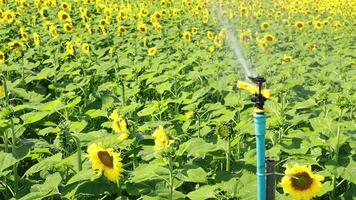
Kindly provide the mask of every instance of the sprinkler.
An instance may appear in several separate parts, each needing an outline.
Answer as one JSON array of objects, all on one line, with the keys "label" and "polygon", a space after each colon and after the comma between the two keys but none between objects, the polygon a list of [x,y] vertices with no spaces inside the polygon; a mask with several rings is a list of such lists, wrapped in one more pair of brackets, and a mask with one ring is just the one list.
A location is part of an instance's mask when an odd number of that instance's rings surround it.
[{"label": "sprinkler", "polygon": [[[255,112],[254,116],[253,114],[254,119],[256,139],[257,159],[257,200],[266,200],[267,193],[266,190],[266,170],[265,161],[266,163],[265,154],[265,140],[266,118],[266,111],[264,107],[265,101],[270,98],[270,90],[264,89],[263,84],[266,80],[264,77],[259,76],[255,77],[248,77],[255,85],[240,81],[237,82],[237,89],[246,90],[252,94],[251,101],[256,105]],[[273,186],[268,188],[274,188]]]}]

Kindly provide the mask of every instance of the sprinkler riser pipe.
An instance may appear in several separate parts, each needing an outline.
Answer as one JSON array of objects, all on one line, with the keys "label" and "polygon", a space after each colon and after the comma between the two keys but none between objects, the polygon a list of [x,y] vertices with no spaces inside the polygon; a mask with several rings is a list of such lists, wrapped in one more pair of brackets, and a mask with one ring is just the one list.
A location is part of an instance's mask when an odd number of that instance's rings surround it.
[{"label": "sprinkler riser pipe", "polygon": [[254,117],[255,130],[256,138],[256,145],[257,153],[256,151],[257,159],[257,200],[266,200],[266,186],[265,165],[265,135],[266,121],[266,117],[265,113],[255,113],[253,117]]}]

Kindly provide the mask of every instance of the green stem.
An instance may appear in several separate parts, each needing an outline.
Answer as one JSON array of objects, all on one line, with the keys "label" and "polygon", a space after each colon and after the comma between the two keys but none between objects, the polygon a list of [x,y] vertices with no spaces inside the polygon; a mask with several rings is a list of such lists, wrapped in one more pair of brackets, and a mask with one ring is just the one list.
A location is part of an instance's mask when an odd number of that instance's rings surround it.
[{"label": "green stem", "polygon": [[201,132],[200,128],[201,126],[201,119],[200,114],[197,115],[198,119],[198,138],[200,138]]},{"label": "green stem", "polygon": [[122,93],[122,101],[124,107],[126,103],[125,92],[125,88],[124,81],[121,81]]},{"label": "green stem", "polygon": [[[339,161],[339,146],[341,130],[341,123],[343,114],[343,110],[341,109],[340,111],[338,123],[337,130],[337,134],[336,136],[337,140],[335,148],[335,158],[337,165]],[[332,199],[335,199],[336,185],[336,172],[334,172],[334,175],[332,179],[332,182],[334,190],[333,189],[331,196],[332,194]],[[336,168],[333,170],[336,171]]]},{"label": "green stem", "polygon": [[231,150],[230,152],[231,140],[229,135],[227,142],[227,146],[226,157],[226,171],[230,172],[230,164]]},{"label": "green stem", "polygon": [[336,138],[337,136],[337,141],[335,149],[336,162],[338,163],[339,159],[339,144],[340,140],[341,128],[341,123],[343,114],[343,110],[340,110],[340,112],[338,124],[337,129],[337,133]]},{"label": "green stem", "polygon": [[118,195],[118,197],[121,197],[122,195],[122,191],[121,184],[122,186],[121,182],[121,179],[118,179],[116,183],[117,183]]},{"label": "green stem", "polygon": [[72,138],[75,140],[77,148],[77,154],[78,170],[80,171],[82,170],[82,166],[81,151],[81,143],[79,137],[74,134],[71,134]]},{"label": "green stem", "polygon": [[18,167],[18,163],[16,163],[13,165],[14,179],[14,193],[16,194],[18,190],[18,186],[19,178],[17,172]]},{"label": "green stem", "polygon": [[169,157],[169,200],[172,200],[173,198],[173,164],[172,157]]}]

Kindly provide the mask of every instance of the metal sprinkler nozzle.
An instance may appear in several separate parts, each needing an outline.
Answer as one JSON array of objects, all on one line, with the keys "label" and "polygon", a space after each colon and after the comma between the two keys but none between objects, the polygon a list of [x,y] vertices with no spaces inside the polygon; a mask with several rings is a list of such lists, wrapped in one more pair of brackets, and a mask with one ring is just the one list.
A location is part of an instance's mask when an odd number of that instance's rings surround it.
[{"label": "metal sprinkler nozzle", "polygon": [[265,112],[264,105],[265,101],[269,98],[270,98],[270,90],[266,89],[263,88],[263,83],[267,80],[263,77],[261,76],[257,76],[255,77],[248,77],[253,83],[257,85],[257,88],[256,86],[245,82],[239,81],[237,83],[237,88],[240,89],[246,90],[252,94],[251,101],[254,102],[257,108],[256,111],[256,113],[263,113]]}]

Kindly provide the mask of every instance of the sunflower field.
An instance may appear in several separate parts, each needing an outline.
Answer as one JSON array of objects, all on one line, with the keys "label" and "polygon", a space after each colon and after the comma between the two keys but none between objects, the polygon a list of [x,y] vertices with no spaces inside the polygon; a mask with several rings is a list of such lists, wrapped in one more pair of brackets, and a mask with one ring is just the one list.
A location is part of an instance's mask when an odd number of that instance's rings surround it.
[{"label": "sunflower field", "polygon": [[[246,74],[232,49],[236,40],[249,67],[254,73],[267,78],[266,87],[271,90],[271,97],[267,100],[266,157],[275,160],[276,189],[274,198],[302,200],[316,199],[331,200],[342,199],[349,200],[356,199],[356,60],[355,32],[356,2],[351,0],[111,0],[0,0],[0,199],[36,200],[41,199],[189,199],[193,200],[214,199],[256,199],[256,143],[253,116],[254,106],[247,91],[235,90],[236,81],[245,79]],[[224,27],[220,19],[228,23],[231,31]]]}]

